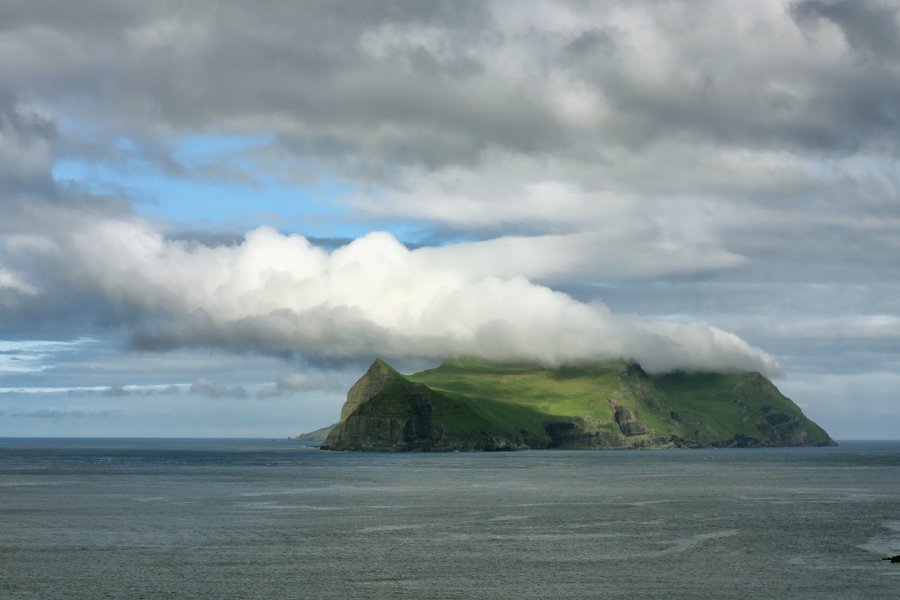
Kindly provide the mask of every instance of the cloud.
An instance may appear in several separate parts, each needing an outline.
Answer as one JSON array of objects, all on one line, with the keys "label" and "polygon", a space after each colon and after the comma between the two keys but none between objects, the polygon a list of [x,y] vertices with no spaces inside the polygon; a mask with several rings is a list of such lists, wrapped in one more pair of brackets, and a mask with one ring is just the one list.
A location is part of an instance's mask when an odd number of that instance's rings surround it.
[{"label": "cloud", "polygon": [[167,385],[155,385],[143,386],[133,385],[125,386],[117,384],[109,387],[95,386],[69,387],[40,387],[32,385],[15,387],[0,387],[0,393],[13,394],[28,394],[43,395],[63,393],[73,396],[93,395],[99,392],[102,397],[121,397],[131,394],[152,395],[156,394],[171,395],[180,393],[181,387],[175,384]]},{"label": "cloud", "polygon": [[290,395],[297,393],[318,390],[337,390],[342,389],[341,384],[333,378],[322,381],[304,374],[297,373],[284,376],[280,378],[273,387],[261,389],[256,395],[260,399]]},{"label": "cloud", "polygon": [[[392,178],[409,166],[475,165],[490,151],[595,163],[625,150],[639,153],[662,140],[680,139],[721,148],[793,148],[803,152],[867,146],[871,142],[894,144],[897,129],[890,108],[865,101],[889,90],[894,79],[884,65],[848,61],[853,46],[866,46],[889,59],[897,53],[896,7],[880,2],[767,1],[741,5],[726,0],[702,2],[634,2],[490,1],[415,3],[371,2],[362,11],[356,2],[307,2],[261,8],[253,3],[228,1],[228,10],[212,11],[187,4],[174,13],[167,3],[150,1],[110,11],[106,2],[82,1],[76,18],[63,1],[36,8],[20,3],[2,8],[4,55],[21,57],[2,64],[0,83],[22,88],[81,122],[112,123],[136,139],[149,141],[161,130],[189,134],[199,131],[276,132],[278,149],[322,161],[355,177]],[[174,173],[179,162],[162,146],[144,156]],[[811,20],[833,22],[838,32],[808,31]]]},{"label": "cloud", "polygon": [[[137,327],[132,341],[138,349],[162,350],[180,347],[215,347],[235,351],[311,354],[344,359],[373,355],[400,357],[475,354],[498,360],[533,360],[548,364],[580,360],[622,357],[636,358],[652,370],[675,368],[746,368],[771,373],[777,371],[775,360],[732,335],[700,323],[651,322],[634,317],[616,317],[603,305],[586,305],[522,278],[490,275],[491,263],[505,258],[485,256],[479,269],[469,268],[470,254],[459,260],[437,259],[431,249],[409,250],[388,233],[372,233],[328,254],[300,235],[283,235],[267,227],[249,232],[241,245],[209,247],[166,239],[140,221],[102,221],[58,239],[43,261],[67,286],[87,292]],[[225,393],[201,382],[194,390],[220,396]]]},{"label": "cloud", "polygon": [[[897,213],[896,10],[886,3],[807,2],[676,3],[467,2],[448,10],[439,3],[412,3],[397,11],[388,3],[315,2],[262,8],[238,1],[214,12],[188,6],[174,14],[164,2],[110,8],[105,2],[82,2],[76,15],[62,2],[53,11],[23,3],[0,7],[2,55],[27,58],[0,62],[0,190],[0,324],[7,328],[62,321],[121,327],[137,349],[214,348],[340,360],[371,355],[440,357],[456,352],[555,363],[596,357],[633,356],[652,369],[738,367],[777,371],[773,358],[719,328],[664,316],[692,312],[682,304],[651,320],[575,300],[545,285],[718,278],[768,281],[775,296],[782,281],[897,280]],[[81,161],[113,172],[205,181],[213,177],[262,185],[270,179],[300,187],[316,177],[351,183],[353,191],[335,201],[359,230],[381,222],[421,228],[441,246],[410,250],[383,232],[349,242],[337,232],[327,248],[265,228],[225,234],[137,218],[124,190],[103,193],[54,179],[52,168],[60,160]],[[185,150],[192,139],[223,134],[255,143],[198,157]]]},{"label": "cloud", "polygon": [[4,288],[25,295],[34,295],[36,291],[33,287],[19,281],[16,275],[5,269],[0,268],[0,291]]},{"label": "cloud", "polygon": [[277,381],[276,386],[280,391],[289,393],[325,389],[333,390],[342,388],[340,384],[332,378],[322,381],[303,374],[292,374],[282,377]]},{"label": "cloud", "polygon": [[15,373],[39,372],[45,370],[53,360],[63,354],[73,353],[96,340],[83,337],[72,341],[38,340],[0,340],[0,372]]},{"label": "cloud", "polygon": [[[649,244],[650,250],[617,251],[617,236],[606,233],[543,236],[529,240],[505,237],[493,241],[409,250],[388,233],[373,233],[328,252],[300,235],[284,235],[263,226],[228,245],[207,246],[197,241],[166,238],[151,222],[117,212],[88,198],[85,206],[43,201],[11,204],[15,211],[0,259],[25,274],[33,296],[27,304],[0,306],[0,320],[16,322],[84,311],[102,321],[131,327],[133,347],[146,350],[203,347],[315,356],[342,360],[367,356],[440,358],[455,354],[475,354],[501,360],[533,360],[548,364],[580,360],[620,357],[636,358],[652,370],[675,368],[747,368],[775,373],[778,365],[764,353],[721,331],[701,324],[652,323],[633,317],[615,317],[603,305],[587,306],[528,280],[585,275],[646,277],[666,273],[734,267],[742,258],[702,247],[680,251],[664,240]],[[595,244],[610,251],[596,253],[583,251]]]},{"label": "cloud", "polygon": [[54,185],[49,174],[52,161],[52,151],[59,134],[53,121],[21,106],[16,95],[5,82],[0,81],[0,193],[5,199],[15,195],[26,194],[36,190],[43,193],[52,193]]},{"label": "cloud", "polygon": [[116,384],[105,390],[102,393],[103,396],[112,397],[120,397],[128,395],[129,391],[125,390],[122,384]]},{"label": "cloud", "polygon": [[[53,158],[85,161],[119,173],[138,173],[204,180],[212,170],[239,181],[272,178],[300,186],[318,177],[354,182],[366,194],[340,200],[357,221],[411,219],[430,230],[450,226],[458,236],[497,238],[531,255],[521,259],[506,248],[515,267],[542,262],[540,281],[692,275],[737,268],[767,254],[790,257],[809,246],[821,255],[804,259],[848,272],[847,255],[892,256],[888,244],[897,221],[895,97],[898,83],[889,49],[896,38],[896,8],[885,2],[766,2],[743,5],[722,1],[679,3],[464,2],[447,11],[440,2],[398,11],[375,1],[362,10],[342,2],[303,3],[263,9],[238,1],[215,13],[187,6],[173,14],[166,2],[148,2],[111,11],[104,2],[83,2],[77,18],[62,2],[49,11],[20,4],[2,8],[7,54],[30,59],[4,62],[0,80],[11,90],[30,90],[27,105],[9,92],[0,108],[7,116],[9,183],[34,192],[41,185],[60,202],[77,202],[50,176]],[[0,288],[0,302],[43,314],[54,309],[24,292],[34,290],[30,265],[0,258],[11,287]],[[267,141],[196,158],[180,144],[216,132],[253,137],[267,131]],[[18,207],[19,219],[47,223],[64,216],[32,205]],[[885,59],[860,61],[852,39],[877,45]],[[98,213],[126,209],[113,199],[78,199]],[[760,249],[760,229],[777,228]],[[515,231],[541,236],[520,244]],[[59,115],[78,127],[54,125]],[[65,219],[84,218],[73,209]]]},{"label": "cloud", "polygon": [[[633,356],[652,369],[749,367],[774,372],[774,356],[790,372],[847,374],[897,370],[899,254],[900,35],[897,3],[878,0],[653,1],[481,0],[445,2],[327,0],[279,4],[224,0],[220,11],[154,0],[138,3],[0,2],[0,338],[0,369],[8,392],[39,394],[50,388],[100,397],[111,381],[147,381],[122,388],[135,396],[153,391],[157,405],[168,382],[193,381],[199,372],[219,381],[271,382],[278,373],[310,365],[345,366],[379,356],[423,367],[454,352],[554,363],[592,357]],[[88,337],[105,340],[90,347],[40,345]],[[285,380],[259,393],[288,395],[292,385]],[[212,383],[204,395],[232,391]]]},{"label": "cloud", "polygon": [[246,399],[249,395],[243,387],[239,386],[235,386],[231,388],[226,388],[211,380],[201,378],[192,383],[189,389],[190,392],[207,396],[211,398],[229,398],[239,400]]},{"label": "cloud", "polygon": [[120,417],[125,415],[124,411],[120,409],[93,411],[76,409],[72,410],[68,409],[42,409],[28,412],[14,411],[10,411],[7,416],[29,418],[46,419],[73,418]]},{"label": "cloud", "polygon": [[826,19],[839,27],[850,45],[855,48],[864,48],[881,55],[896,57],[900,51],[900,30],[898,26],[896,6],[876,1],[842,0],[834,1],[804,0],[793,5],[790,10],[799,23],[806,24],[818,18]]}]

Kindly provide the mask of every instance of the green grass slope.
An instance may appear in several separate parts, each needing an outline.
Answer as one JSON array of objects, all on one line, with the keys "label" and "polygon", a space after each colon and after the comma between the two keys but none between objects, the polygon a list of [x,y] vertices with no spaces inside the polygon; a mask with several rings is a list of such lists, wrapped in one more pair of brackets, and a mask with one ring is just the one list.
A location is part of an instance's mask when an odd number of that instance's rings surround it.
[{"label": "green grass slope", "polygon": [[[441,367],[409,376],[410,380],[422,383],[433,389],[465,396],[476,406],[490,406],[497,416],[523,411],[521,415],[507,417],[517,430],[530,430],[535,439],[548,440],[547,423],[571,422],[582,432],[624,433],[616,418],[616,410],[628,409],[649,431],[639,435],[625,435],[619,444],[624,447],[658,446],[757,445],[816,445],[833,443],[825,432],[802,414],[801,409],[783,395],[762,375],[750,372],[671,374],[650,377],[634,362],[615,361],[549,369],[535,365],[506,365],[489,363],[473,357],[447,360]],[[616,445],[610,436],[601,436],[600,445]]]},{"label": "green grass slope", "polygon": [[805,416],[797,405],[785,396],[767,379],[758,373],[735,372],[731,373],[675,373],[658,376],[653,378],[657,387],[681,407],[685,417],[702,421],[722,437],[731,438],[740,435],[750,435],[764,443],[787,446],[800,445],[830,445],[834,443],[826,432]]},{"label": "green grass slope", "polygon": [[489,363],[480,359],[463,357],[445,361],[440,367],[404,377],[378,360],[348,394],[341,421],[334,427],[323,447],[333,449],[423,450],[539,448],[668,448],[674,447],[831,445],[834,441],[762,375],[748,372],[648,375],[635,362],[615,361],[549,369],[535,365]]}]

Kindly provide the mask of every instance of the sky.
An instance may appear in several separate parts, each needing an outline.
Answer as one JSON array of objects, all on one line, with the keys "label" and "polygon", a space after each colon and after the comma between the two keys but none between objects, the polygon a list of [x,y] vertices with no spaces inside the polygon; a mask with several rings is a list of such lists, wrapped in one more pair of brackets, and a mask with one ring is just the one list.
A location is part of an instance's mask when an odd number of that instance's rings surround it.
[{"label": "sky", "polygon": [[836,439],[900,439],[900,3],[876,0],[400,1],[331,0],[296,3],[69,0],[9,0],[0,4],[0,437],[288,437],[337,421],[347,390],[377,356],[406,373],[433,367],[454,354],[556,366],[586,360],[634,359],[649,371],[742,369],[762,372]]}]

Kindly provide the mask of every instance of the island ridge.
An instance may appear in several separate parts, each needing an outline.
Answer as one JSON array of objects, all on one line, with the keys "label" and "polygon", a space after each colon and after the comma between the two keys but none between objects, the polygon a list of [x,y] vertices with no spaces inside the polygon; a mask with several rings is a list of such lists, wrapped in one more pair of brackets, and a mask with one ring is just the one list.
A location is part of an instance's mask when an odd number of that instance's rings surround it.
[{"label": "island ridge", "polygon": [[321,449],[371,451],[464,451],[542,449],[694,448],[715,447],[836,446],[829,435],[809,419],[763,375],[750,371],[648,374],[634,361],[615,361],[568,366],[552,369],[534,365],[489,363],[472,357],[447,359],[440,367],[406,377],[379,359],[349,391],[339,419],[327,435]]}]

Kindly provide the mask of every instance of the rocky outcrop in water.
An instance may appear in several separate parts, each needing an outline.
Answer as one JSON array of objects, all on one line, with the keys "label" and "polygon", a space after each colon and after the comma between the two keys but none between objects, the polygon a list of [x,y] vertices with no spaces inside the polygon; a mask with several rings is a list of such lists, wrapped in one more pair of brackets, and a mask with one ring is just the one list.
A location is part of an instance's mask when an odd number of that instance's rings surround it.
[{"label": "rocky outcrop in water", "polygon": [[[780,393],[770,381],[758,373],[648,375],[634,362],[567,367],[556,370],[514,365],[492,365],[481,362],[472,367],[460,361],[448,361],[438,368],[406,378],[381,360],[377,360],[350,390],[340,418],[321,447],[330,450],[408,451],[453,451],[535,449],[694,448],[710,447],[737,448],[808,445],[835,445],[829,436],[803,415],[799,408]],[[607,390],[599,399],[591,396],[591,389]]]}]

